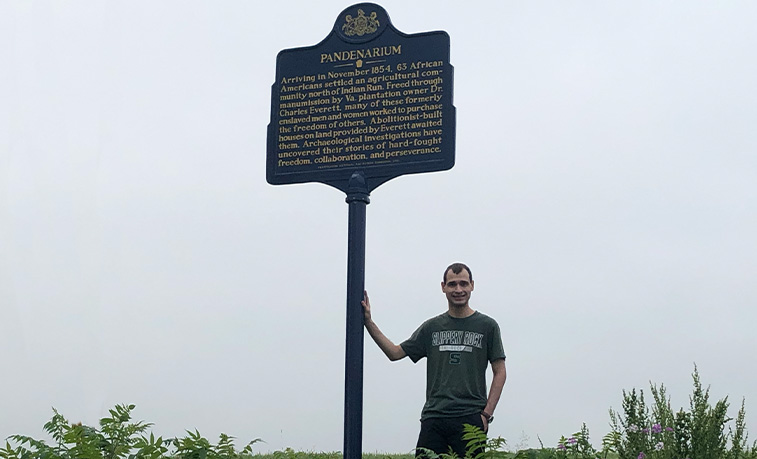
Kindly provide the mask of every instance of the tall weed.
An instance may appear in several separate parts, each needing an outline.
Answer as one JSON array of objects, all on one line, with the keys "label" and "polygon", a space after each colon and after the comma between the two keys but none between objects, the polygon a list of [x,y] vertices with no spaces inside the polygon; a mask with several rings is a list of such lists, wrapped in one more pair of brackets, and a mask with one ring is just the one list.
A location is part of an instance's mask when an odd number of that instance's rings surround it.
[{"label": "tall weed", "polygon": [[733,428],[727,424],[735,419],[728,416],[729,403],[726,397],[712,404],[710,400],[709,389],[702,386],[696,365],[693,374],[693,391],[689,399],[689,409],[673,411],[664,385],[649,384],[653,400],[650,409],[645,402],[643,390],[633,389],[629,392],[623,391],[622,413],[610,410],[611,427],[610,444],[622,459],[757,459],[756,447],[747,448],[747,434],[744,422],[745,415],[743,401]]},{"label": "tall weed", "polygon": [[131,413],[136,405],[118,405],[109,411],[110,416],[101,419],[99,429],[77,423],[71,423],[53,408],[54,416],[44,425],[44,429],[53,440],[55,444],[48,445],[45,441],[22,435],[13,435],[8,438],[4,448],[0,448],[0,459],[201,459],[244,459],[252,457],[252,445],[261,439],[256,439],[250,442],[240,451],[236,451],[233,442],[233,437],[221,433],[218,444],[213,444],[196,432],[187,432],[186,436],[181,438],[165,439],[146,432],[153,425],[142,421],[132,422]]}]

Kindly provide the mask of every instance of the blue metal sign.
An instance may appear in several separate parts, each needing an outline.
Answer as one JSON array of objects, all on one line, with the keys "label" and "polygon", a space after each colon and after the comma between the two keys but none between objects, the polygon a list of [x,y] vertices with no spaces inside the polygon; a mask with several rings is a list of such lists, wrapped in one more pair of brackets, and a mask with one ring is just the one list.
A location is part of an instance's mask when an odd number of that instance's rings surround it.
[{"label": "blue metal sign", "polygon": [[268,127],[267,163],[267,181],[273,185],[321,181],[347,193],[351,175],[358,172],[364,179],[368,192],[390,179],[401,175],[446,170],[453,167],[455,159],[455,108],[453,104],[453,68],[449,61],[449,36],[442,31],[406,35],[393,27],[383,7],[372,3],[362,3],[347,8],[339,15],[331,32],[323,41],[315,46],[282,50],[277,57],[276,80],[272,87],[271,121]]}]

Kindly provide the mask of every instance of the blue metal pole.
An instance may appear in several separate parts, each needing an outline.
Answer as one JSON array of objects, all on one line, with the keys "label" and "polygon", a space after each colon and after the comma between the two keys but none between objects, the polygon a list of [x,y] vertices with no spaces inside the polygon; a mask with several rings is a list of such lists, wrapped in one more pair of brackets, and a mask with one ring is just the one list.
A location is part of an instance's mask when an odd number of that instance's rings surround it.
[{"label": "blue metal pole", "polygon": [[346,328],[345,381],[344,431],[344,446],[343,453],[345,459],[362,459],[363,374],[364,324],[361,301],[363,297],[365,278],[365,245],[366,207],[370,201],[364,175],[360,172],[355,172],[350,178],[346,201],[349,207],[348,228],[347,298]]}]

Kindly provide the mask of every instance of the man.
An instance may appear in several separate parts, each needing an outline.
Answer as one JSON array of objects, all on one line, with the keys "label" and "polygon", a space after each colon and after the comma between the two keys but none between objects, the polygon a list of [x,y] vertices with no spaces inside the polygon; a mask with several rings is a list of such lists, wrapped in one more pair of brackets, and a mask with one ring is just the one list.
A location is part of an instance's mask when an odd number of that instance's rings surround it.
[{"label": "man", "polygon": [[[423,357],[427,357],[427,374],[426,401],[421,414],[421,429],[417,443],[416,456],[422,455],[425,448],[439,454],[448,453],[451,448],[458,456],[463,457],[465,453],[465,443],[462,438],[464,424],[475,425],[487,432],[506,380],[505,356],[498,325],[493,319],[471,308],[469,301],[475,286],[470,269],[462,263],[455,263],[446,268],[441,286],[448,303],[448,311],[424,322],[409,339],[397,345],[384,335],[371,317],[371,306],[366,292],[362,302],[365,326],[371,337],[390,360],[394,361],[409,356],[414,363]],[[486,368],[490,362],[494,377],[487,397],[486,391]]]}]

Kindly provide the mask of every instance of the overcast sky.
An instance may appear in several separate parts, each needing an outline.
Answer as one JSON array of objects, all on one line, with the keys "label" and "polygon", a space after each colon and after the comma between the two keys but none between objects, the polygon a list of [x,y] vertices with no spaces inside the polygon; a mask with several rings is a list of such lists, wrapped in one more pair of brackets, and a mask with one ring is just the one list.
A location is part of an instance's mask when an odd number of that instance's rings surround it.
[{"label": "overcast sky", "polygon": [[[320,183],[271,187],[265,180],[266,134],[278,51],[312,45],[324,39],[347,2],[277,1],[36,1],[10,0],[0,3],[0,365],[0,437],[21,433],[40,437],[54,406],[72,421],[94,425],[115,403],[136,403],[135,417],[155,423],[154,433],[170,437],[194,429],[215,440],[221,431],[239,438],[238,446],[260,436],[257,452],[283,449],[334,451],[342,449],[347,228],[345,194]],[[665,383],[675,408],[687,406],[695,363],[714,400],[729,395],[732,417],[744,396],[753,441],[757,436],[757,281],[757,3],[746,1],[583,1],[475,2],[386,0],[381,3],[398,29],[406,33],[445,30],[450,34],[457,122],[456,165],[451,171],[399,177],[374,190],[367,211],[366,281],[378,325],[397,343],[407,338],[422,321],[447,309],[439,285],[444,267],[457,260],[470,264],[477,284],[470,305],[500,321],[507,356],[508,380],[490,432],[516,444],[552,446],[587,423],[595,445],[609,429],[608,408],[621,409],[622,390]],[[389,362],[366,335],[363,451],[407,452],[415,446],[425,388],[425,362]]]}]

